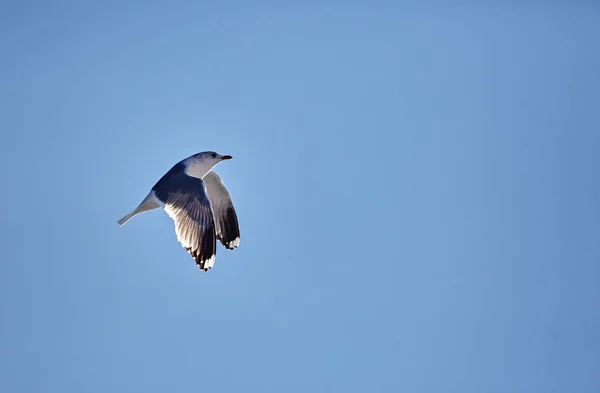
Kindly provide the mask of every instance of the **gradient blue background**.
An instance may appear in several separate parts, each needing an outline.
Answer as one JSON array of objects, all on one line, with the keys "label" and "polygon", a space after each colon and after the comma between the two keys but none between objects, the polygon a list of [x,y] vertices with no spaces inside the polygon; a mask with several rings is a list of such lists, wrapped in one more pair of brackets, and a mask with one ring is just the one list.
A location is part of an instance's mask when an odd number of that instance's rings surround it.
[{"label": "gradient blue background", "polygon": [[[600,7],[588,5],[554,6],[440,7],[215,5],[139,1],[135,2],[5,2],[0,5],[0,228],[1,262],[0,388],[2,392],[325,392],[600,393],[600,111]],[[236,157],[217,168],[234,197],[242,232],[240,248],[230,253],[219,247],[215,268],[201,273],[176,239],[171,219],[161,210],[140,215],[120,229],[115,222],[138,204],[158,178],[180,159],[206,149]]]}]

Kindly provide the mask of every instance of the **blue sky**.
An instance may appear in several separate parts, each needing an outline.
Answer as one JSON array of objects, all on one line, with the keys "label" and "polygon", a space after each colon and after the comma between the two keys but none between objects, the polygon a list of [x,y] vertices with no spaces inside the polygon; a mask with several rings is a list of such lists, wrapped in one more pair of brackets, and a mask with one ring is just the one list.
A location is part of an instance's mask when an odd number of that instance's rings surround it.
[{"label": "blue sky", "polygon": [[[3,3],[0,7],[0,177],[3,183],[0,210],[1,267],[0,390],[8,392],[153,392],[176,391],[252,392],[411,392],[588,393],[600,391],[600,209],[600,116],[600,8],[589,5],[437,8],[362,6],[213,5],[139,1],[126,3],[106,2]],[[140,215],[119,229],[115,222],[139,203],[159,177],[180,159],[205,149],[235,156],[217,168],[234,199],[242,231],[241,247],[232,252],[219,248],[214,269],[204,274],[177,242],[171,219],[161,210]]]}]

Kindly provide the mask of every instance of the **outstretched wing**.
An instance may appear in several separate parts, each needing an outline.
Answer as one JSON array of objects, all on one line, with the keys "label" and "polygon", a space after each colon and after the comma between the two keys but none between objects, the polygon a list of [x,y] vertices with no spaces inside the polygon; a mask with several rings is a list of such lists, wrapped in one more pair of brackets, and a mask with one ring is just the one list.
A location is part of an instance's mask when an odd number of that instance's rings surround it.
[{"label": "outstretched wing", "polygon": [[183,166],[177,167],[177,164],[170,172],[170,176],[158,182],[153,189],[156,198],[163,203],[165,211],[174,220],[177,239],[192,256],[201,269],[206,271],[214,265],[216,250],[215,226],[210,201],[206,192],[203,180],[186,174]]},{"label": "outstretched wing", "polygon": [[224,185],[219,175],[215,171],[211,171],[202,179],[204,180],[213,211],[216,229],[216,238],[228,249],[233,249],[239,246],[240,234],[237,216],[232,201],[230,194]]}]

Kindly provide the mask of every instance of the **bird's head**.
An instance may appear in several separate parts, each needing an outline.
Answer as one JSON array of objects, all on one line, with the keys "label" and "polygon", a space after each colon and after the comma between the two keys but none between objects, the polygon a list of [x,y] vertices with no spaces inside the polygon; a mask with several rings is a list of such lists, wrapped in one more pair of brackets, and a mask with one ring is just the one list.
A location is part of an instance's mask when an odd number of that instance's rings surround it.
[{"label": "bird's head", "polygon": [[215,166],[222,161],[232,159],[232,156],[228,155],[222,155],[217,153],[213,151],[206,151],[194,155],[187,160],[188,164],[188,174],[197,177],[202,178],[207,173]]},{"label": "bird's head", "polygon": [[215,165],[224,160],[232,159],[233,157],[229,155],[221,155],[213,151],[205,151],[207,152],[202,152],[195,155],[195,159],[202,162],[210,165],[211,164]]}]

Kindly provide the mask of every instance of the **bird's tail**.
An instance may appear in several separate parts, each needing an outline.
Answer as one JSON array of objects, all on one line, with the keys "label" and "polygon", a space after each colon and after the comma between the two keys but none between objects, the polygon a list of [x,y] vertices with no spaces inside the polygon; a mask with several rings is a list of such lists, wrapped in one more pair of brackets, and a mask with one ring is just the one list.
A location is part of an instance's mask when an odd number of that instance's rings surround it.
[{"label": "bird's tail", "polygon": [[123,225],[132,218],[136,215],[157,208],[161,206],[155,201],[151,191],[148,195],[137,208],[125,216],[118,220],[118,225],[121,226]]},{"label": "bird's tail", "polygon": [[139,213],[138,212],[137,209],[136,209],[122,218],[118,221],[118,225],[121,226],[131,219],[134,216]]}]

